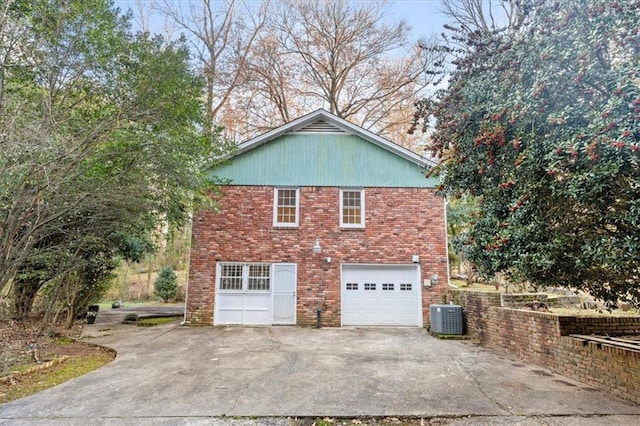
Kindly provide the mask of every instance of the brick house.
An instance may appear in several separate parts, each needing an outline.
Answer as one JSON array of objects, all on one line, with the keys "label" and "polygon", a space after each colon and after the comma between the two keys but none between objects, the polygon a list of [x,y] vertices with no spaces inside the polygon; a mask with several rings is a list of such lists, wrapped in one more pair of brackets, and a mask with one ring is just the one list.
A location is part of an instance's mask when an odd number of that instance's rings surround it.
[{"label": "brick house", "polygon": [[448,264],[444,199],[434,191],[438,179],[425,177],[430,162],[421,156],[323,110],[318,110],[242,144],[229,160],[215,169],[215,175],[228,180],[220,197],[221,212],[201,211],[194,217],[186,306],[185,324],[305,325],[340,326],[428,326],[430,303],[441,303],[448,284]]}]

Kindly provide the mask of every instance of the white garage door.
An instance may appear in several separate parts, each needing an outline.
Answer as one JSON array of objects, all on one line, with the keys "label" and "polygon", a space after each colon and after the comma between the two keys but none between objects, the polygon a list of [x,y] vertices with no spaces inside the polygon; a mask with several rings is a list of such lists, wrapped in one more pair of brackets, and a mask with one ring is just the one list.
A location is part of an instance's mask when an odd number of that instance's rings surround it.
[{"label": "white garage door", "polygon": [[347,326],[422,326],[421,303],[421,292],[419,284],[419,272],[418,265],[342,265],[342,325]]}]

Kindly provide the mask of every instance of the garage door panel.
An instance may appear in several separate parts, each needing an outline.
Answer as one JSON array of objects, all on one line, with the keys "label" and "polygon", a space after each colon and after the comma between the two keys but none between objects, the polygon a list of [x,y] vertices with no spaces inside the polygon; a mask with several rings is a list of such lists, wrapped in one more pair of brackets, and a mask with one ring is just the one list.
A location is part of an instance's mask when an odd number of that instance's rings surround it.
[{"label": "garage door panel", "polygon": [[267,293],[249,294],[221,293],[216,296],[217,306],[216,311],[217,315],[215,321],[216,325],[235,324],[260,325],[271,323],[271,295]]},{"label": "garage door panel", "polygon": [[247,325],[269,325],[271,322],[271,312],[268,308],[267,310],[259,309],[252,310],[247,308],[244,312],[243,320],[242,324]]},{"label": "garage door panel", "polygon": [[343,316],[343,324],[346,326],[406,326],[413,327],[417,326],[415,314],[399,314],[395,311],[379,311],[375,312],[368,312],[346,313]]},{"label": "garage door panel", "polygon": [[245,295],[244,318],[244,324],[252,325],[263,324],[270,324],[272,316],[271,311],[271,293],[252,294],[250,293]]},{"label": "garage door panel", "polygon": [[342,325],[363,326],[422,326],[420,288],[418,284],[418,265],[343,265],[342,274]]},{"label": "garage door panel", "polygon": [[217,315],[216,322],[218,324],[236,324],[241,322],[243,317],[243,312],[244,298],[242,294],[218,294],[216,297],[216,311]]}]

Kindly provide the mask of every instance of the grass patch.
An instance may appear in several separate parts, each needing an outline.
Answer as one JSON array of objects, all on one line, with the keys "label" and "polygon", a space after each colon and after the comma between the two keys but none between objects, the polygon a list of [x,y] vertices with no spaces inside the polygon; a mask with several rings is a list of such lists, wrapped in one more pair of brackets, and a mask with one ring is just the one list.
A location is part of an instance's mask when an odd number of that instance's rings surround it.
[{"label": "grass patch", "polygon": [[[27,371],[35,366],[34,362],[29,362],[27,363],[19,364],[12,366],[9,373],[17,372],[21,373]],[[5,377],[6,375],[7,374],[3,374],[1,377]]]},{"label": "grass patch", "polygon": [[92,371],[112,361],[115,357],[112,353],[102,350],[96,350],[86,356],[78,357],[72,357],[65,362],[46,369],[37,371],[27,375],[18,377],[11,383],[4,383],[0,384],[0,404],[8,402],[31,395]]},{"label": "grass patch", "polygon": [[[456,285],[459,290],[478,291],[496,293],[504,292],[504,288],[501,287],[500,289],[496,290],[495,285],[491,284],[481,283],[473,283],[469,286],[465,281],[455,280],[451,280],[450,283]],[[511,290],[509,291],[512,293],[515,291]],[[509,288],[512,289],[512,287]]]},{"label": "grass patch", "polygon": [[57,338],[57,340],[56,341],[59,346],[62,346],[70,344],[74,342],[75,340],[72,338],[68,336],[64,336]]},{"label": "grass patch", "polygon": [[430,331],[430,335],[436,338],[443,340],[470,340],[472,336],[461,334],[442,334],[431,332]]},{"label": "grass patch", "polygon": [[449,283],[458,287],[458,288],[463,287],[467,287],[467,282],[463,280],[455,279],[451,279],[450,278]]},{"label": "grass patch", "polygon": [[165,306],[167,304],[160,300],[158,301],[134,302],[123,301],[124,307],[126,308],[147,307]]},{"label": "grass patch", "polygon": [[151,317],[149,318],[141,318],[137,323],[138,326],[154,326],[174,322],[180,318],[182,317]]}]

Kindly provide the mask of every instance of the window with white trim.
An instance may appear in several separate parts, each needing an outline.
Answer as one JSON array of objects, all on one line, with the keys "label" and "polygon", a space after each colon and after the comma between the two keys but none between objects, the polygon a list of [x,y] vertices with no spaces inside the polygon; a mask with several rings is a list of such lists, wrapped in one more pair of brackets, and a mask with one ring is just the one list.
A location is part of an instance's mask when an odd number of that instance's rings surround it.
[{"label": "window with white trim", "polygon": [[253,291],[270,291],[270,275],[271,265],[267,264],[253,264],[249,265],[248,290]]},{"label": "window with white trim", "polygon": [[347,228],[365,228],[365,214],[364,191],[363,189],[340,189],[340,226]]},{"label": "window with white trim", "polygon": [[299,188],[276,188],[274,192],[274,202],[273,225],[280,227],[298,227],[299,207]]},{"label": "window with white trim", "polygon": [[219,288],[222,290],[242,290],[242,265],[236,264],[226,264],[221,266],[220,275],[220,284]]},{"label": "window with white trim", "polygon": [[237,263],[220,263],[219,290],[227,292],[267,292],[271,290],[271,264],[265,263],[249,263],[245,264]]}]

